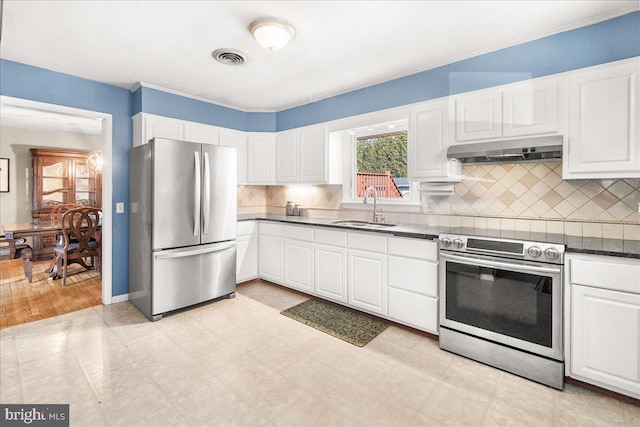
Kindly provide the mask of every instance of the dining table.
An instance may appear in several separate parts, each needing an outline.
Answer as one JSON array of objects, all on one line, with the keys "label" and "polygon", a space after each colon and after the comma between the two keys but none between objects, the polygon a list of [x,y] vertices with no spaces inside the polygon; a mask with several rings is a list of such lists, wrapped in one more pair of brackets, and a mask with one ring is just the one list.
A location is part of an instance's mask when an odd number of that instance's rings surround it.
[{"label": "dining table", "polygon": [[[10,259],[14,259],[16,252],[16,243],[21,241],[21,239],[26,237],[57,236],[62,234],[62,225],[58,222],[40,224],[31,222],[31,223],[2,224],[1,228],[4,235],[4,240],[9,244],[10,254]],[[32,282],[32,258],[28,255],[24,259],[25,276]],[[55,256],[47,270],[50,274],[51,279],[57,278],[58,274]],[[102,222],[100,218],[100,224]]]}]

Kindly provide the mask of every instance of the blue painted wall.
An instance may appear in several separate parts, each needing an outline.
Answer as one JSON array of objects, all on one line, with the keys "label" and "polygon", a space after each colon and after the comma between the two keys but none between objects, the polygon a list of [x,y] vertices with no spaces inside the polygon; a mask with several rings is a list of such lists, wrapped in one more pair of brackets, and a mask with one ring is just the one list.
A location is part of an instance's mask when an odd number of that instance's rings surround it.
[{"label": "blue painted wall", "polygon": [[290,109],[278,112],[276,118],[278,131],[304,126],[427,100],[445,96],[558,73],[589,66],[640,56],[640,12],[634,12],[610,20],[568,31],[482,55],[437,68]]},{"label": "blue painted wall", "polygon": [[115,202],[120,201],[128,202],[129,150],[132,145],[132,116],[140,111],[191,121],[248,131],[270,131],[283,130],[423,101],[448,95],[552,74],[640,55],[640,12],[634,12],[614,19],[497,51],[302,106],[275,113],[248,113],[148,88],[141,88],[133,93],[125,89],[6,60],[0,60],[0,94],[13,97],[108,113],[113,115],[113,203],[111,207],[113,220],[113,296],[128,293],[128,216],[115,214]]},{"label": "blue painted wall", "polygon": [[140,102],[135,102],[133,114],[140,112],[149,113],[172,118],[196,122],[210,125],[221,126],[238,130],[245,131],[247,127],[247,113],[237,110],[173,94],[152,88],[144,87],[140,87],[134,93],[134,98],[140,98]]},{"label": "blue painted wall", "polygon": [[113,296],[128,293],[128,215],[115,214],[115,202],[124,201],[128,206],[129,192],[129,150],[132,145],[132,94],[128,90],[101,83],[14,62],[0,59],[0,94],[7,96],[112,114],[113,124],[112,171],[113,203],[111,207],[113,222],[112,270]]}]

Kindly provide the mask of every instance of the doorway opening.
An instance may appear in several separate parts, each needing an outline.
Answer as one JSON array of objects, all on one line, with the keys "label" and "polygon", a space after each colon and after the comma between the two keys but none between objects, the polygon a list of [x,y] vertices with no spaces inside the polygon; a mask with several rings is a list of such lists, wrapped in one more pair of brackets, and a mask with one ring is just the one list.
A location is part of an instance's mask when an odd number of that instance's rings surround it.
[{"label": "doorway opening", "polygon": [[[112,299],[112,118],[110,114],[4,96],[0,96],[0,117],[3,134],[24,135],[24,141],[20,142],[12,138],[3,138],[1,157],[13,160],[13,168],[10,172],[9,191],[1,194],[0,215],[3,226],[10,221],[30,219],[33,195],[31,159],[25,147],[17,145],[26,143],[30,144],[41,135],[52,135],[52,139],[66,140],[55,147],[56,141],[40,144],[32,144],[36,148],[56,148],[65,150],[102,151],[104,163],[101,177],[102,237],[101,273],[91,270],[77,269],[75,273],[69,276],[66,287],[62,288],[62,280],[47,280],[46,269],[50,261],[32,261],[33,280],[30,284],[26,277],[22,259],[12,259],[0,261],[1,285],[0,327],[32,321],[99,304],[110,304]],[[4,230],[1,234],[4,239]]]}]

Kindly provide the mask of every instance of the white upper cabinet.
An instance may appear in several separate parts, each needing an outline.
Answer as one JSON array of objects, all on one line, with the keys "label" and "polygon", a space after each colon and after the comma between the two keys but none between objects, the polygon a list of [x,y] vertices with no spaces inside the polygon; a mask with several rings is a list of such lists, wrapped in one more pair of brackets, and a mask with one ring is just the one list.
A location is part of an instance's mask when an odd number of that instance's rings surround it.
[{"label": "white upper cabinet", "polygon": [[560,128],[560,116],[559,99],[560,83],[556,80],[546,80],[548,81],[530,82],[513,86],[503,91],[502,95],[503,107],[503,129],[502,136],[507,138],[559,132]]},{"label": "white upper cabinet", "polygon": [[547,78],[526,81],[453,97],[451,103],[455,119],[452,127],[454,131],[451,139],[454,143],[506,139],[564,133],[566,118],[566,81],[559,78]]},{"label": "white upper cabinet", "polygon": [[274,184],[276,176],[276,148],[275,133],[248,133],[247,148],[247,182],[251,184]]},{"label": "white upper cabinet", "polygon": [[157,137],[178,140],[184,140],[184,130],[183,121],[175,119],[143,113],[138,113],[133,118],[133,145],[138,146],[148,143],[150,139]]},{"label": "white upper cabinet", "polygon": [[563,175],[564,179],[577,178],[621,178],[640,177],[640,80],[640,61],[637,59],[591,69],[569,77],[570,96],[569,101],[569,140],[564,154]]},{"label": "white upper cabinet", "polygon": [[219,145],[219,128],[213,126],[191,122],[184,122],[184,139],[187,141],[206,144],[215,145]]},{"label": "white upper cabinet", "polygon": [[447,160],[446,154],[449,141],[449,110],[448,100],[442,100],[412,108],[410,112],[408,143],[408,157],[409,179],[413,181],[459,181],[461,177],[460,162],[453,160]]},{"label": "white upper cabinet", "polygon": [[297,182],[299,178],[298,174],[299,168],[298,154],[299,148],[298,140],[299,136],[299,132],[295,130],[291,131],[281,132],[277,134],[276,152],[277,164],[277,171],[276,178],[277,182]]},{"label": "white upper cabinet", "polygon": [[238,161],[237,168],[237,179],[238,185],[243,185],[247,183],[247,138],[245,132],[229,129],[221,129],[219,133],[219,145],[229,147],[236,148]]},{"label": "white upper cabinet", "polygon": [[304,183],[327,182],[328,132],[325,127],[315,127],[306,129],[300,132],[299,139],[299,180]]},{"label": "white upper cabinet", "polygon": [[277,168],[276,178],[277,182],[288,183],[319,184],[330,183],[329,175],[327,166],[329,158],[329,145],[327,129],[323,126],[316,126],[307,128],[291,130],[278,133],[276,146]]},{"label": "white upper cabinet", "polygon": [[460,96],[454,99],[455,117],[455,141],[460,142],[476,140],[492,139],[501,137],[501,92],[498,90],[493,90],[471,95]]}]

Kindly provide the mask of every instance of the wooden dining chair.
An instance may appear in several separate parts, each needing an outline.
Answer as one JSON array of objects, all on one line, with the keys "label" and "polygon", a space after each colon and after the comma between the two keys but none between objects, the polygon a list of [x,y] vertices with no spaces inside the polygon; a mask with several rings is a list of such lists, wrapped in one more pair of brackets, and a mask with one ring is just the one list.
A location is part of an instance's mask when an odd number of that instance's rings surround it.
[{"label": "wooden dining chair", "polygon": [[[63,232],[63,244],[56,244],[55,251],[58,275],[62,271],[63,286],[66,286],[67,271],[68,265],[75,263],[82,265],[85,269],[94,269],[100,272],[101,248],[101,234],[99,221],[101,216],[101,210],[94,208],[80,208],[70,210],[63,214],[61,220],[61,225]],[[85,258],[91,258],[90,266],[85,262]]]},{"label": "wooden dining chair", "polygon": [[[55,225],[59,224],[63,215],[68,211],[74,209],[83,208],[84,206],[80,204],[62,204],[54,206],[51,210],[50,215],[50,224]],[[63,245],[64,243],[63,235],[58,233],[55,237],[55,245]],[[56,263],[57,257],[54,256],[50,263],[45,271],[48,272],[52,272],[54,267]]]}]

